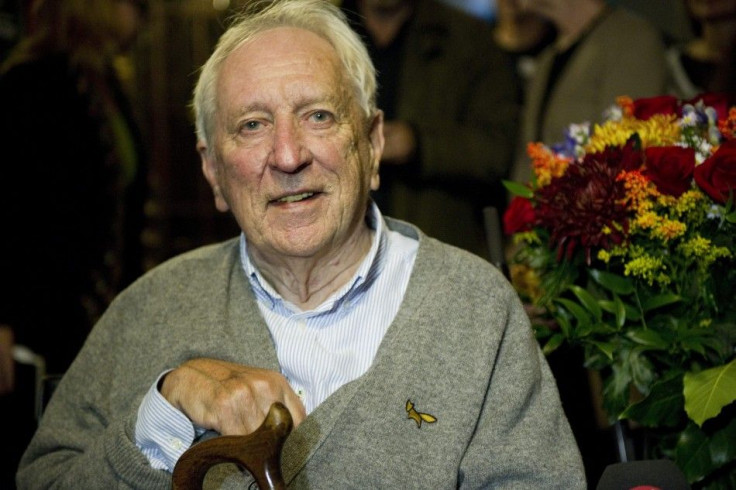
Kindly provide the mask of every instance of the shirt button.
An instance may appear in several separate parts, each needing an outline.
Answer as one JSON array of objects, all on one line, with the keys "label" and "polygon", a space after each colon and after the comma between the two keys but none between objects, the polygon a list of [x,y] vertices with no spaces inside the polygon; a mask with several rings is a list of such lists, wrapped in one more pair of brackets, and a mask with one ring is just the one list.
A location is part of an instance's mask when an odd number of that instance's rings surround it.
[{"label": "shirt button", "polygon": [[171,440],[170,438],[169,444],[172,449],[177,450],[181,449],[183,445],[183,443],[180,439],[176,438],[172,438]]},{"label": "shirt button", "polygon": [[302,388],[300,388],[296,390],[296,393],[299,398],[303,403],[305,399],[305,390]]}]

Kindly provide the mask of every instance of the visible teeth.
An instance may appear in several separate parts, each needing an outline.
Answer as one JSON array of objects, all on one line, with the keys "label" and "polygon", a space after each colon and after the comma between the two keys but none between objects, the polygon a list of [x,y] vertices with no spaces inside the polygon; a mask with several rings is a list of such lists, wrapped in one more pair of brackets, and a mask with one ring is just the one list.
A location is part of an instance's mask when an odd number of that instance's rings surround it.
[{"label": "visible teeth", "polygon": [[305,193],[294,195],[286,196],[282,198],[279,199],[278,202],[285,202],[289,203],[296,202],[301,200],[306,199],[314,195],[314,193],[312,192],[305,192]]}]

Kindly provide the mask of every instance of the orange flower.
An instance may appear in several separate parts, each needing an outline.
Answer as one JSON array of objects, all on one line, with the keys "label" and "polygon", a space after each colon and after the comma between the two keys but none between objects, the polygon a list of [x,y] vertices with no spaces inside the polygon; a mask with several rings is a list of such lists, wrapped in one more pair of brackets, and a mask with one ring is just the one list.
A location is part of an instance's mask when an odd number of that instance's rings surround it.
[{"label": "orange flower", "polygon": [[641,170],[633,170],[631,171],[622,171],[617,177],[616,181],[623,181],[626,194],[626,204],[628,208],[633,209],[636,213],[640,213],[645,210],[651,208],[651,203],[650,198],[656,197],[659,193],[653,183],[646,177],[642,174]]},{"label": "orange flower", "polygon": [[728,117],[724,119],[718,121],[718,128],[721,133],[727,140],[731,140],[736,139],[736,107],[731,107],[728,113]]},{"label": "orange flower", "polygon": [[633,117],[634,111],[634,104],[633,99],[627,96],[620,96],[616,98],[616,104],[622,109],[622,113],[624,117],[628,118]]},{"label": "orange flower", "polygon": [[532,142],[527,144],[527,154],[531,157],[533,169],[537,180],[537,186],[542,187],[548,185],[552,179],[563,175],[570,162],[570,159],[562,157],[554,153],[542,143],[538,142]]}]

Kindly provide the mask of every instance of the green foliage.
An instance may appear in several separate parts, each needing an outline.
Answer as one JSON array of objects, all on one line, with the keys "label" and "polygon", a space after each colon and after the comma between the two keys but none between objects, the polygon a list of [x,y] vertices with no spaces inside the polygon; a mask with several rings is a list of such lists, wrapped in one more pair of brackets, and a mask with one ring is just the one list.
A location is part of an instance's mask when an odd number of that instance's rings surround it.
[{"label": "green foliage", "polygon": [[[628,419],[656,432],[680,436],[659,438],[655,450],[659,454],[672,454],[691,482],[707,481],[703,488],[728,488],[730,472],[726,470],[723,484],[712,475],[736,462],[736,443],[725,444],[729,437],[736,442],[736,421],[722,414],[723,409],[736,401],[736,360],[734,356],[734,312],[721,305],[722,321],[702,321],[703,315],[692,308],[692,297],[659,290],[645,283],[602,269],[589,269],[585,280],[570,283],[545,305],[560,329],[548,329],[540,336],[547,354],[567,343],[581,346],[585,349],[586,366],[601,371],[604,381],[604,408],[612,419]],[[718,429],[708,428],[708,423],[725,418],[725,425]],[[632,390],[640,395],[638,399],[632,399]],[[719,279],[717,287],[727,287]],[[721,277],[731,280],[732,276],[726,274]]]},{"label": "green foliage", "polygon": [[681,433],[675,451],[675,461],[685,474],[689,482],[694,483],[701,481],[717,470],[727,465],[732,465],[736,460],[736,444],[732,441],[736,441],[736,418],[732,415],[729,421],[725,425],[706,430],[691,422],[687,426]]},{"label": "green foliage", "polygon": [[736,360],[732,360],[729,364],[712,368],[695,373],[686,373],[684,377],[684,392],[686,400],[685,409],[688,415],[698,426],[702,426],[705,421],[717,416],[723,408],[736,400]]},{"label": "green foliage", "polygon": [[533,192],[531,188],[522,184],[513,181],[503,180],[502,182],[505,188],[513,195],[527,198],[531,198],[533,196]]},{"label": "green foliage", "polygon": [[672,408],[683,405],[683,387],[682,374],[674,371],[665,378],[654,383],[648,396],[640,401],[629,405],[619,416],[623,419],[631,419],[646,427],[675,427],[682,423],[683,418],[680,412]]}]

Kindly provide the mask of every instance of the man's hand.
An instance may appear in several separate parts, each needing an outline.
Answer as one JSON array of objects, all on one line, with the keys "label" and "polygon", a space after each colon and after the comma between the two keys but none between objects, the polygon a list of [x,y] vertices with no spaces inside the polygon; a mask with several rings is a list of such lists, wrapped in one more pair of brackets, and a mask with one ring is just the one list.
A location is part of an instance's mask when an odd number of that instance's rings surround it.
[{"label": "man's hand", "polygon": [[245,366],[215,359],[194,359],[186,362],[166,375],[161,386],[161,393],[172,405],[183,412],[195,425],[216,431],[223,435],[247,435],[256,430],[264,420],[271,405],[277,401],[283,403],[291,414],[295,428],[306,416],[306,411],[301,401],[288,383],[285,377],[278,372]]},{"label": "man's hand", "polygon": [[382,162],[389,164],[406,164],[414,157],[417,150],[417,140],[412,127],[407,123],[403,121],[384,121],[384,128],[385,147],[382,156]]},{"label": "man's hand", "polygon": [[4,325],[0,325],[0,395],[9,394],[14,390],[15,374],[15,363],[13,357],[14,337],[12,329],[8,326]]}]

